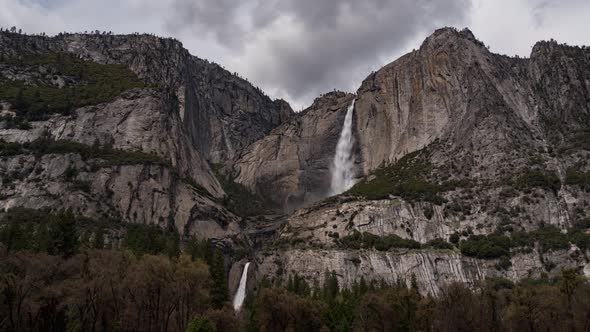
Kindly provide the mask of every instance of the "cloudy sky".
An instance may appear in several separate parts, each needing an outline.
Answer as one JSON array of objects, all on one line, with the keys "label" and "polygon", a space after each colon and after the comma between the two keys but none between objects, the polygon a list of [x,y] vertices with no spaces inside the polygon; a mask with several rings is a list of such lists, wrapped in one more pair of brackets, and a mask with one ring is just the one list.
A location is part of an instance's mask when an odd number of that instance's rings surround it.
[{"label": "cloudy sky", "polygon": [[590,45],[590,1],[585,0],[128,0],[0,0],[0,25],[6,28],[14,25],[28,33],[44,32],[54,34],[64,31],[109,30],[118,33],[145,32],[178,38],[193,54],[222,64],[226,69],[239,73],[274,97],[287,99],[296,111],[308,105],[318,94],[336,89],[354,91],[368,74],[420,45],[421,41],[435,29],[443,26],[468,27],[495,52],[512,55],[528,56],[534,41],[551,38],[570,44]]}]

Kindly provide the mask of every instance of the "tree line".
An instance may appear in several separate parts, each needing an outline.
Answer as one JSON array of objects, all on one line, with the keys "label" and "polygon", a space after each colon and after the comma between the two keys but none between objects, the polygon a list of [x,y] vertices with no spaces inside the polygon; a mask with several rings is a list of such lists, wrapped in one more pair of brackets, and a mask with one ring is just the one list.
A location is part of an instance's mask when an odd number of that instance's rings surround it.
[{"label": "tree line", "polygon": [[263,285],[247,303],[246,326],[252,331],[529,331],[588,331],[590,327],[590,283],[577,269],[565,269],[555,278],[542,277],[536,280],[524,280],[516,284],[506,279],[492,279],[483,281],[472,289],[461,283],[452,283],[445,286],[437,296],[421,295],[412,277],[409,288],[403,280],[393,285],[376,282],[367,282],[362,279],[350,289],[339,289],[337,278],[333,273],[329,273],[322,287],[309,286],[303,277],[290,277],[286,288]]},{"label": "tree line", "polygon": [[[14,209],[0,216],[0,331],[333,331],[552,331],[556,330],[583,331],[590,329],[590,284],[578,269],[564,269],[556,276],[514,283],[505,279],[486,280],[472,287],[457,283],[447,284],[436,296],[420,294],[415,276],[391,285],[382,281],[359,279],[350,289],[342,288],[335,273],[327,271],[321,284],[292,273],[285,279],[262,279],[248,294],[242,311],[236,314],[231,306],[227,280],[226,253],[210,241],[181,236],[172,229],[167,230],[156,226],[119,224],[115,221],[99,221],[82,218],[69,211]],[[113,241],[111,229],[124,226],[124,237],[118,244]]]}]

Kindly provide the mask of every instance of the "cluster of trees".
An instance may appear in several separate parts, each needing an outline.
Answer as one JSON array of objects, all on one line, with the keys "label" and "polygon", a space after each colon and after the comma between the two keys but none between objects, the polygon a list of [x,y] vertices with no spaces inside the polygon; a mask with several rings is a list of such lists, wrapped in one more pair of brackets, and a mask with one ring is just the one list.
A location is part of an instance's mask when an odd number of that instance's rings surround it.
[{"label": "cluster of trees", "polygon": [[76,229],[76,219],[71,211],[62,211],[55,213],[49,213],[43,210],[38,210],[19,208],[15,208],[10,210],[4,214],[0,228],[0,241],[3,245],[5,252],[10,253],[25,250],[37,252],[45,252],[49,254],[68,258],[75,254],[78,250],[79,246],[78,231]]},{"label": "cluster of trees", "polygon": [[[52,211],[17,208],[4,213],[0,219],[0,330],[19,331],[53,330],[58,331],[120,330],[149,331],[185,331],[190,319],[232,321],[234,312],[228,307],[229,295],[222,251],[208,241],[189,238],[184,240],[185,254],[180,253],[183,243],[175,230],[166,230],[154,225],[142,225],[122,224],[115,221],[97,221],[74,215],[71,211]],[[112,232],[125,234],[118,244],[112,236]]]},{"label": "cluster of trees", "polygon": [[[0,32],[6,32],[22,34],[23,32],[21,28],[17,29],[16,25],[11,27],[12,28],[7,28],[5,29],[1,27],[0,28]],[[113,31],[105,31],[96,30],[92,31],[85,31],[82,33],[86,34],[105,35],[113,35]],[[42,32],[36,35],[42,36],[46,36],[46,32]],[[36,34],[31,34],[34,35]]]},{"label": "cluster of trees", "polygon": [[361,282],[354,285],[351,290],[339,290],[336,278],[329,278],[321,289],[310,292],[304,281],[300,279],[298,287],[293,280],[287,289],[262,287],[248,305],[249,317],[248,325],[254,330],[267,331],[495,331],[517,331],[556,330],[585,331],[590,325],[590,284],[577,270],[564,270],[555,279],[530,280],[517,284],[501,279],[485,281],[473,290],[463,284],[455,283],[445,286],[437,297],[420,295],[415,285],[407,287],[404,281],[392,286]]},{"label": "cluster of trees", "polygon": [[[206,263],[193,261],[186,255],[174,259],[164,256],[145,255],[137,256],[124,251],[106,250],[86,250],[67,259],[42,253],[18,252],[0,256],[0,321],[0,329],[11,331],[111,331],[115,330],[130,331],[185,331],[191,319],[208,311],[215,311],[210,298],[211,281]],[[233,314],[224,318],[231,320]]]},{"label": "cluster of trees", "polygon": [[23,118],[29,121],[42,120],[52,113],[68,114],[73,110],[83,106],[94,105],[110,101],[121,93],[132,88],[143,87],[144,83],[128,68],[123,65],[110,64],[106,65],[80,59],[73,55],[57,53],[39,55],[26,58],[6,59],[2,61],[21,67],[42,65],[51,69],[54,76],[64,76],[71,82],[62,89],[46,82],[38,82],[34,85],[28,84],[23,81],[4,80],[0,82],[0,100],[8,100],[17,111],[17,117]]},{"label": "cluster of trees", "polygon": [[22,34],[22,29],[19,28],[18,31],[16,26],[12,26],[10,29],[6,28],[7,29],[1,28],[0,27],[0,32],[6,32]]},{"label": "cluster of trees", "polygon": [[566,174],[565,183],[569,185],[578,186],[586,192],[590,192],[590,172],[585,172],[575,168],[569,168]]},{"label": "cluster of trees", "polygon": [[529,170],[517,178],[515,182],[515,186],[520,189],[526,192],[530,192],[531,188],[540,188],[551,191],[557,193],[561,187],[561,180],[554,171],[542,170],[537,169],[535,170]]},{"label": "cluster of trees", "polygon": [[445,180],[437,181],[431,178],[434,168],[433,164],[430,161],[430,151],[428,147],[408,154],[392,165],[385,165],[372,172],[372,176],[359,182],[348,191],[349,194],[362,197],[369,199],[381,199],[388,198],[390,195],[399,196],[409,201],[424,201],[439,205],[447,203],[447,199],[441,196],[442,193],[461,187],[468,187],[472,185],[470,181],[466,179],[462,180]]},{"label": "cluster of trees", "polygon": [[393,285],[361,279],[349,289],[341,289],[336,274],[327,272],[322,285],[292,274],[284,282],[263,280],[249,293],[242,313],[234,313],[229,303],[224,255],[214,243],[193,238],[183,239],[175,231],[147,225],[118,225],[125,228],[125,236],[120,245],[107,246],[102,235],[109,232],[108,227],[85,236],[94,222],[82,219],[68,211],[54,212],[20,209],[14,209],[3,215],[0,222],[0,330],[13,331],[240,331],[401,331],[542,330],[586,330],[590,324],[590,284],[576,269],[565,269],[555,278],[544,277],[539,280],[529,280],[516,284],[504,279],[488,280],[471,289],[461,284],[449,284],[436,297],[420,294],[414,276],[408,284],[401,280]]},{"label": "cluster of trees", "polygon": [[55,140],[48,138],[39,138],[33,141],[24,143],[12,142],[6,142],[0,138],[0,156],[11,156],[23,154],[33,154],[38,155],[76,153],[80,155],[83,160],[94,159],[100,159],[106,161],[107,165],[142,164],[146,163],[170,166],[168,162],[162,158],[156,155],[139,151],[128,151],[116,149],[109,145],[101,145],[97,142],[92,145],[66,140]]},{"label": "cluster of trees", "polygon": [[442,239],[436,239],[423,244],[410,239],[404,239],[394,235],[380,236],[365,232],[355,231],[351,234],[338,239],[338,243],[341,247],[355,249],[373,249],[385,251],[395,248],[418,249],[424,248],[445,249],[458,248],[463,255],[484,259],[510,258],[513,249],[530,250],[536,245],[544,253],[553,250],[567,250],[572,243],[583,251],[590,249],[590,235],[586,231],[590,225],[590,221],[583,221],[565,233],[555,226],[549,225],[542,227],[537,230],[526,232],[522,231],[513,232],[509,235],[499,232],[486,235],[469,235],[465,240],[460,240],[460,233],[455,233],[451,235],[448,242]]},{"label": "cluster of trees", "polygon": [[472,235],[459,243],[459,247],[463,255],[485,259],[490,259],[499,258],[503,256],[510,256],[512,248],[533,248],[537,243],[539,248],[543,252],[547,252],[553,250],[565,250],[569,248],[572,243],[583,251],[590,249],[590,234],[586,233],[588,226],[587,222],[584,222],[571,229],[566,233],[561,232],[561,230],[555,226],[549,225],[542,227],[537,230],[528,232],[513,232],[508,236],[503,234],[497,233],[486,235]]}]

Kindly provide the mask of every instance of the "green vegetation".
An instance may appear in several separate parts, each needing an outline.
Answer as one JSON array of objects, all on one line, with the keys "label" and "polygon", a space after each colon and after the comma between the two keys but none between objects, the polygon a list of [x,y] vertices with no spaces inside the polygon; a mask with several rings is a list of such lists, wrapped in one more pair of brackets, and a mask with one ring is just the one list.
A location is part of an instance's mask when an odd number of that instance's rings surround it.
[{"label": "green vegetation", "polygon": [[427,242],[423,247],[427,248],[440,249],[445,249],[449,250],[454,248],[453,244],[450,243],[442,239],[438,238]]},{"label": "green vegetation", "polygon": [[[350,289],[340,289],[335,273],[327,273],[322,285],[316,284],[310,287],[303,279],[295,275],[291,285],[284,288],[264,280],[257,291],[246,304],[247,330],[258,331],[468,331],[572,330],[583,330],[590,320],[587,314],[590,304],[586,299],[590,294],[590,284],[576,269],[565,269],[553,279],[527,280],[517,283],[501,278],[483,280],[472,289],[461,283],[451,283],[443,287],[437,297],[420,295],[416,278],[412,276],[409,283],[402,279],[390,284],[377,280],[366,281],[362,279],[354,283]],[[293,286],[299,278],[300,287]]]},{"label": "green vegetation", "polygon": [[180,237],[176,230],[170,230],[166,231],[156,225],[134,224],[128,224],[126,227],[127,233],[123,242],[123,246],[137,255],[152,254],[150,255],[165,254],[171,257],[176,257],[179,255],[180,245]]},{"label": "green vegetation", "polygon": [[215,325],[207,316],[201,315],[199,315],[192,319],[186,331],[187,332],[216,332],[217,330]]},{"label": "green vegetation", "polygon": [[[577,151],[583,150],[590,151],[590,130],[586,129],[578,131],[573,132],[573,133],[568,130],[563,130],[563,128],[559,128],[558,124],[556,129],[555,127],[555,123],[551,123],[549,127],[557,130],[562,131],[562,135],[565,134],[564,136],[571,138],[562,143],[561,141],[558,142],[563,144],[559,147],[558,151],[560,155],[571,154]],[[586,122],[587,126],[590,122],[588,116],[582,116],[581,118],[583,122]]]},{"label": "green vegetation", "polygon": [[512,241],[509,237],[502,235],[494,234],[489,236],[479,235],[472,235],[466,240],[460,242],[461,253],[468,256],[484,259],[492,259],[504,256],[508,256],[513,245]]},{"label": "green vegetation", "polygon": [[0,219],[0,242],[4,244],[7,252],[26,250],[38,252],[47,252],[48,254],[66,257],[70,257],[76,253],[81,245],[78,236],[84,231],[75,224],[86,222],[85,218],[75,217],[70,210],[53,212],[45,210],[38,210],[22,208],[15,208],[7,211]]},{"label": "green vegetation", "polygon": [[229,210],[235,214],[243,217],[267,214],[270,213],[270,210],[265,202],[260,197],[253,193],[243,185],[236,182],[230,177],[221,172],[221,165],[213,165],[212,169],[223,188],[226,194],[226,195],[221,203]]},{"label": "green vegetation", "polygon": [[341,247],[355,249],[361,249],[374,248],[380,251],[386,251],[392,248],[402,248],[417,249],[421,247],[420,243],[413,240],[403,239],[396,235],[379,236],[366,232],[361,233],[355,230],[353,234],[343,237],[338,241]]},{"label": "green vegetation", "polygon": [[574,168],[569,168],[566,173],[565,184],[575,186],[579,186],[583,191],[590,192],[590,172],[586,172],[580,171]]},{"label": "green vegetation", "polygon": [[546,226],[537,230],[529,232],[513,232],[509,236],[501,234],[479,235],[472,235],[467,239],[460,242],[459,247],[463,255],[485,259],[493,259],[511,255],[511,249],[520,248],[532,248],[536,242],[538,243],[542,252],[568,249],[570,244],[574,244],[582,250],[590,249],[590,234],[586,234],[582,229],[572,229],[565,233],[555,226]]},{"label": "green vegetation", "polygon": [[560,190],[561,184],[559,177],[553,172],[548,171],[544,170],[530,170],[518,177],[515,181],[517,187],[523,190],[527,190],[533,188],[539,188],[556,192]]},{"label": "green vegetation", "polygon": [[63,77],[75,83],[68,82],[65,87],[59,88],[47,82],[35,82],[35,84],[28,84],[22,81],[0,80],[0,100],[8,100],[17,111],[17,119],[13,125],[20,126],[27,121],[45,120],[49,114],[54,113],[68,114],[73,110],[82,106],[93,105],[110,101],[121,93],[132,88],[144,87],[144,83],[129,69],[123,65],[108,64],[104,65],[80,59],[73,55],[57,53],[19,59],[10,59],[4,62],[23,70],[40,66],[44,66],[53,78]]},{"label": "green vegetation", "polygon": [[106,161],[106,166],[113,165],[138,164],[142,164],[146,163],[164,165],[168,166],[168,162],[159,156],[139,151],[126,151],[115,149],[107,146],[89,145],[71,141],[63,140],[58,141],[42,138],[29,143],[8,143],[0,140],[0,156],[12,156],[22,154],[33,154],[37,155],[56,154],[75,153],[80,155],[84,160],[91,159],[100,159]]},{"label": "green vegetation", "polygon": [[364,197],[368,199],[382,199],[387,198],[391,195],[398,196],[410,201],[424,201],[439,205],[447,201],[438,194],[443,192],[452,190],[456,188],[469,185],[468,181],[447,181],[439,184],[430,182],[429,177],[432,171],[433,167],[429,160],[430,155],[427,149],[423,149],[406,155],[397,162],[391,165],[382,167],[376,170],[368,177],[358,183],[349,190],[348,193],[355,196]]},{"label": "green vegetation", "polygon": [[[151,225],[129,225],[122,250],[91,249],[85,240],[84,231],[99,222],[78,217],[67,211],[52,212],[45,210],[11,209],[0,217],[0,318],[0,329],[9,331],[66,330],[90,331],[94,330],[141,331],[289,331],[428,331],[434,326],[443,326],[450,331],[493,330],[559,330],[566,327],[570,330],[581,330],[590,324],[589,310],[590,284],[576,269],[564,269],[553,278],[546,277],[514,283],[505,279],[492,279],[479,282],[473,288],[457,283],[445,284],[436,298],[418,293],[420,285],[415,275],[394,281],[356,279],[348,290],[340,286],[341,277],[333,271],[326,271],[321,283],[312,278],[291,273],[283,278],[283,273],[272,279],[265,278],[248,294],[241,315],[236,315],[230,306],[222,252],[211,241],[189,238],[183,254],[177,249],[170,251],[167,243],[177,243],[178,235],[173,231],[158,230]],[[503,255],[496,266],[501,269],[509,268],[510,260]],[[543,241],[562,245],[552,241],[554,230],[545,229]],[[381,240],[366,235],[360,242],[375,245]],[[42,250],[36,250],[35,239],[42,239],[49,245]],[[102,249],[102,237],[94,236],[90,243]],[[431,246],[448,246],[441,240],[430,241]],[[41,229],[47,230],[44,237],[37,237]],[[399,239],[389,238],[386,242],[400,243]],[[414,247],[413,242],[406,242],[403,247]],[[527,315],[532,309],[538,314],[533,317]],[[96,227],[97,233],[104,229],[103,225]]]},{"label": "green vegetation", "polygon": [[[467,231],[462,235],[470,237],[460,241],[460,234],[455,233],[450,236],[449,242],[442,239],[435,239],[425,243],[420,243],[410,239],[404,239],[394,235],[380,236],[365,232],[361,233],[355,230],[352,234],[343,237],[337,240],[338,245],[343,248],[354,249],[375,249],[381,251],[385,251],[395,248],[420,249],[450,249],[459,248],[463,255],[483,259],[494,259],[510,257],[515,249],[531,249],[537,244],[542,252],[568,249],[572,243],[584,251],[590,248],[590,234],[585,233],[590,221],[578,226],[565,233],[555,226],[545,226],[530,232],[514,232],[508,235],[499,232],[487,235],[470,235]],[[502,265],[506,267],[506,261]]]}]

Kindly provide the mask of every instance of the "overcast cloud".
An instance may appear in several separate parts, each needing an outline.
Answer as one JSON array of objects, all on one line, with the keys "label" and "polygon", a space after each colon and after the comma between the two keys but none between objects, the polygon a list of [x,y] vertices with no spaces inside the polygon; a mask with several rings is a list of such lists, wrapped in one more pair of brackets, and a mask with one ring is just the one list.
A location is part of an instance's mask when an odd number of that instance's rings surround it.
[{"label": "overcast cloud", "polygon": [[265,90],[270,96],[287,99],[296,110],[306,106],[321,93],[337,89],[354,91],[369,73],[414,48],[418,48],[422,40],[435,29],[443,26],[468,27],[495,52],[514,55],[528,56],[535,41],[552,38],[572,44],[590,44],[590,0],[362,0],[124,0],[0,0],[0,25],[7,27],[14,25],[29,33],[45,32],[51,34],[63,31],[108,30],[118,33],[145,32],[174,37],[182,41],[192,54],[220,63],[229,70],[237,72]]}]

